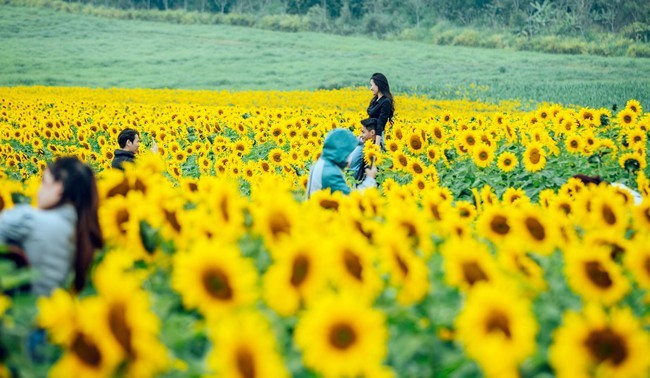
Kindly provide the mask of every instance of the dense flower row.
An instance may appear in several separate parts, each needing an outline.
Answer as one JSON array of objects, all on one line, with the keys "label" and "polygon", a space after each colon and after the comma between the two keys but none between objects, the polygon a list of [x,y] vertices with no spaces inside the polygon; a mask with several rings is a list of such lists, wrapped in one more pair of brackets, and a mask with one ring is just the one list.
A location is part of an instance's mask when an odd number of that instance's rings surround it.
[{"label": "dense flower row", "polygon": [[[302,201],[308,168],[319,154],[324,134],[334,127],[357,128],[368,93],[358,90],[311,92],[202,92],[41,88],[3,88],[0,92],[0,210],[12,207],[21,198],[34,198],[43,165],[54,157],[73,153],[92,164],[99,172],[101,197],[100,220],[108,246],[96,263],[91,288],[77,299],[62,291],[38,302],[38,323],[64,352],[49,371],[55,376],[99,376],[119,373],[136,377],[168,373],[245,377],[311,376],[312,372],[326,377],[443,376],[454,370],[465,375],[530,376],[550,371],[560,376],[643,377],[650,373],[647,292],[650,288],[650,185],[646,163],[650,118],[633,99],[616,115],[605,109],[578,109],[549,105],[522,112],[516,103],[489,104],[398,96],[396,123],[389,128],[385,151],[366,149],[380,167],[380,188],[345,196],[323,192]],[[158,156],[144,151],[125,172],[108,170],[117,134],[124,126],[139,129],[146,145],[154,136],[160,148]],[[571,175],[594,172],[637,189],[644,199],[637,205],[628,191],[611,185],[586,186]],[[17,311],[6,298],[0,297],[0,313]]]}]

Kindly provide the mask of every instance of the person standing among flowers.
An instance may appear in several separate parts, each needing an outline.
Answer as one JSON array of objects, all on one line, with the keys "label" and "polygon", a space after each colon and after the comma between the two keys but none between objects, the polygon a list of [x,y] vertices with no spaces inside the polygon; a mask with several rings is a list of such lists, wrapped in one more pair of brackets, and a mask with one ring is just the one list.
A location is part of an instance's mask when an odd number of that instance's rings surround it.
[{"label": "person standing among flowers", "polygon": [[381,146],[384,151],[384,130],[385,132],[387,122],[393,125],[394,107],[394,99],[387,79],[385,75],[381,73],[374,73],[370,79],[370,89],[373,94],[373,96],[367,109],[368,117],[377,119],[377,128],[376,132],[375,143]]},{"label": "person standing among flowers", "polygon": [[[138,152],[141,140],[139,134],[135,129],[127,128],[118,133],[118,144],[120,149],[115,150],[113,160],[110,167],[117,169],[124,170],[123,163],[133,163],[135,159],[135,154]],[[153,139],[153,145],[151,149],[152,152],[157,153],[158,149],[156,142]]]},{"label": "person standing among flowers", "polygon": [[37,276],[32,280],[31,291],[38,296],[48,296],[57,288],[65,286],[69,273],[74,269],[73,290],[79,293],[85,286],[87,273],[93,260],[95,250],[103,248],[103,238],[97,215],[99,199],[94,171],[75,157],[62,157],[49,164],[43,174],[42,181],[38,194],[38,209],[26,204],[20,205],[0,213],[0,244],[17,246],[24,252],[29,266],[36,272]]},{"label": "person standing among flowers", "polygon": [[374,143],[376,135],[377,123],[377,119],[369,118],[360,121],[362,126],[361,130],[361,134],[358,139],[358,144],[352,153],[350,167],[353,177],[358,181],[363,181],[366,165],[364,159],[364,145],[366,141],[370,140]]},{"label": "person standing among flowers", "polygon": [[[319,159],[313,164],[310,170],[306,194],[307,200],[316,191],[329,189],[333,192],[341,192],[348,195],[353,189],[347,184],[343,173],[343,169],[350,165],[353,152],[358,143],[357,137],[348,129],[335,129],[328,133],[323,144],[323,149]],[[375,179],[377,172],[377,167],[365,168],[366,178],[355,188],[361,190],[370,187],[375,187],[376,183]]]}]

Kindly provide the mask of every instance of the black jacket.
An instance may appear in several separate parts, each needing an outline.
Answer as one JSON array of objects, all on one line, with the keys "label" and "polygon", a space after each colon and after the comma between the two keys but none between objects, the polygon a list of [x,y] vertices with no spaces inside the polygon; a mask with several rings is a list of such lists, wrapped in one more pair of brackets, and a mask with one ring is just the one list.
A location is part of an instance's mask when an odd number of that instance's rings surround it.
[{"label": "black jacket", "polygon": [[120,149],[114,151],[114,158],[111,164],[111,167],[114,168],[118,169],[123,170],[123,163],[126,162],[134,162],[135,156],[134,152],[127,151]]},{"label": "black jacket", "polygon": [[383,135],[386,124],[389,119],[392,124],[393,111],[392,100],[386,96],[382,96],[381,98],[377,99],[373,98],[370,103],[367,111],[370,118],[377,118],[377,126],[376,135]]}]

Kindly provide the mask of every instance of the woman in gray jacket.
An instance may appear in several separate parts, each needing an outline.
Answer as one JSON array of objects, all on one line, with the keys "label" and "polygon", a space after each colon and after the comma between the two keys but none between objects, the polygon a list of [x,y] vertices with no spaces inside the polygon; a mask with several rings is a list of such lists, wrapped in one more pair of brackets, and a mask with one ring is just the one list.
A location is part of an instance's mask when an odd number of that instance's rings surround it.
[{"label": "woman in gray jacket", "polygon": [[32,283],[32,292],[39,296],[48,296],[55,288],[64,286],[70,272],[74,269],[73,289],[78,293],[84,288],[87,272],[93,259],[94,251],[103,247],[102,235],[98,220],[98,196],[95,176],[91,168],[74,157],[62,157],[50,164],[44,172],[38,195],[38,209],[27,205],[19,205],[10,210],[0,213],[0,244],[16,245],[23,250],[30,266],[37,274]]}]

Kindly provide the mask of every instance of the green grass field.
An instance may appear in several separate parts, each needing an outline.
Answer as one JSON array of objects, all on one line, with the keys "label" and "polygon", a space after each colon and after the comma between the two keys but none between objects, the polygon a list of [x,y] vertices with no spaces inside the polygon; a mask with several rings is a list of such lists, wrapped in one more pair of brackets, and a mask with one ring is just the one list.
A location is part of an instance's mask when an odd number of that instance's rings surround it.
[{"label": "green grass field", "polygon": [[[640,100],[646,109],[650,108],[647,89],[650,85],[650,59],[637,58],[555,55],[527,52],[442,46],[414,42],[384,41],[361,37],[345,37],[314,33],[286,33],[219,25],[183,25],[109,19],[60,13],[45,9],[0,6],[0,38],[3,52],[0,56],[0,86],[35,85],[106,87],[128,87],[241,90],[245,89],[278,90],[329,88],[365,85],[372,72],[385,72],[397,92],[426,94],[436,98],[452,98],[465,97],[484,100],[519,99],[524,103],[545,101],[599,107],[623,106],[630,97]],[[469,88],[471,83],[489,88],[478,90]]]}]

